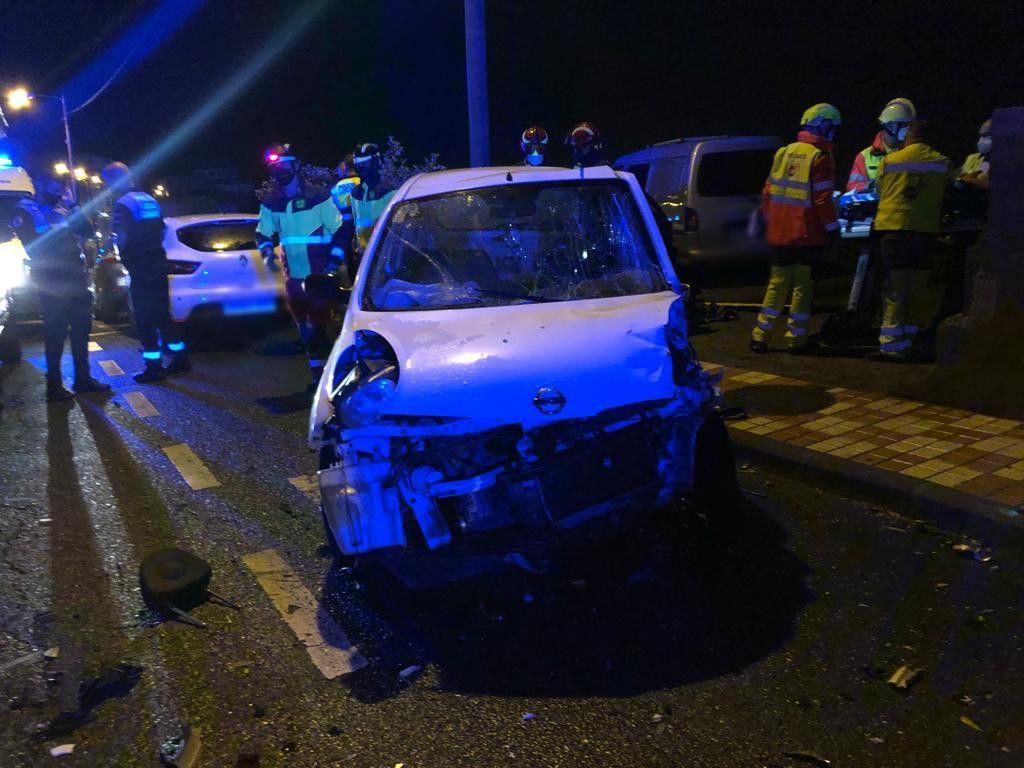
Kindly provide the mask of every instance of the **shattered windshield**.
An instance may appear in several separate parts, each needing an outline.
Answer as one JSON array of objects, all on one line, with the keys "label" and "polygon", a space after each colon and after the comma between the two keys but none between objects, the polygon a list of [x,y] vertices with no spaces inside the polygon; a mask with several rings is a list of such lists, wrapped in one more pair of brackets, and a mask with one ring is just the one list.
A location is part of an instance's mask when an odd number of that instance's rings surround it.
[{"label": "shattered windshield", "polygon": [[515,184],[454,192],[405,202],[395,207],[375,253],[365,297],[367,308],[387,311],[489,306],[588,299],[652,293],[669,289],[652,243],[628,186],[616,181],[571,182]]}]

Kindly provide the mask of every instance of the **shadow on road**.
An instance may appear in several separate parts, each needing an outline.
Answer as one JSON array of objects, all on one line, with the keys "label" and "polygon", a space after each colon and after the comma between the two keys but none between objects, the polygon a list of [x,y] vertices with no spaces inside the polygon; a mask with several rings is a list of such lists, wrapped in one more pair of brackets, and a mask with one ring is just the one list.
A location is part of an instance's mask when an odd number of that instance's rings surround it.
[{"label": "shadow on road", "polygon": [[[729,535],[713,535],[697,522],[682,530],[678,522],[653,524],[638,535],[600,544],[568,556],[557,575],[539,576],[515,569],[427,592],[410,592],[382,573],[359,575],[374,607],[394,630],[387,638],[352,637],[371,660],[371,666],[346,680],[360,700],[379,700],[395,694],[402,687],[398,672],[409,665],[436,664],[444,689],[492,695],[567,696],[624,696],[732,674],[767,656],[792,636],[797,616],[811,598],[803,582],[809,569],[785,547],[785,533],[775,521],[743,501],[739,523]],[[324,587],[325,607],[345,624],[340,605],[348,576],[335,568]]]},{"label": "shadow on road", "polygon": [[768,384],[744,386],[729,391],[724,395],[728,406],[742,407],[751,415],[770,415],[781,416],[798,415],[816,412],[833,405],[836,401],[835,396],[829,393],[825,387],[817,385],[775,385]]}]

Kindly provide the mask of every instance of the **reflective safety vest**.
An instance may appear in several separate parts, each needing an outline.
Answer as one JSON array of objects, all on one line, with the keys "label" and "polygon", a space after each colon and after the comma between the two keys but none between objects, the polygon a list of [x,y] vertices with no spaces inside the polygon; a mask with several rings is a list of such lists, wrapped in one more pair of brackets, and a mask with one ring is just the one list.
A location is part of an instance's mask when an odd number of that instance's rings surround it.
[{"label": "reflective safety vest", "polygon": [[[376,223],[395,194],[396,190],[392,190],[382,195],[378,198],[368,199],[360,199],[357,194],[352,194],[351,201],[355,222],[356,238],[360,252],[364,252],[366,249]],[[364,189],[364,195],[369,193]]]},{"label": "reflective safety vest", "polygon": [[[782,246],[800,246],[823,245],[827,239],[827,231],[838,228],[832,196],[834,188],[834,174],[829,155],[813,143],[801,140],[777,150],[765,188],[766,240],[772,244]],[[808,135],[801,132],[801,138]]]},{"label": "reflective safety vest", "polygon": [[893,231],[902,230],[938,234],[940,226],[941,210],[944,193],[950,174],[950,165],[947,158],[926,144],[918,142],[907,146],[883,158],[878,171],[877,182],[879,198],[878,209],[873,225],[874,229],[880,231]]},{"label": "reflective safety vest", "polygon": [[273,235],[278,234],[286,276],[295,279],[302,279],[313,273],[325,272],[333,255],[339,258],[342,253],[342,246],[335,236],[340,231],[342,223],[341,214],[327,191],[308,193],[304,190],[294,198],[277,198],[265,200],[261,206],[259,222],[256,229],[258,247],[263,254],[273,251]]},{"label": "reflective safety vest", "polygon": [[990,163],[987,157],[983,157],[980,153],[973,153],[967,157],[959,171],[959,179],[969,184],[985,189],[989,188],[989,179]]},{"label": "reflective safety vest", "polygon": [[880,131],[873,141],[872,145],[866,148],[857,155],[854,162],[848,179],[847,192],[853,191],[858,192],[863,191],[875,183],[878,169],[881,159],[892,151],[884,142],[882,134]]}]

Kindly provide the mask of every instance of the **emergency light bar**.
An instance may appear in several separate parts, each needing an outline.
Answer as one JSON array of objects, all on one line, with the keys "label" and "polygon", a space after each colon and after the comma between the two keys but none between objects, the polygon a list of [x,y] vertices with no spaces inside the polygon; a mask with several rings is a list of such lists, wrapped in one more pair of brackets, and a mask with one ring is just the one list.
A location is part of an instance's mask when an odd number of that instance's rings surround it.
[{"label": "emergency light bar", "polygon": [[0,168],[8,168],[13,167],[13,163],[10,156],[6,154],[0,154]]}]

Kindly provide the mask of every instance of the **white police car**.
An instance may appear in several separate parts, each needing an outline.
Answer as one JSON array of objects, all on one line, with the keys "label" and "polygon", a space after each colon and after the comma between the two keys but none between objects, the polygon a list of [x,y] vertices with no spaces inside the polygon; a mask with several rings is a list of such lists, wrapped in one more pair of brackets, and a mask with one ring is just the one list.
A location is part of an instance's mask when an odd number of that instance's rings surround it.
[{"label": "white police car", "polygon": [[172,319],[177,322],[274,313],[282,309],[284,302],[284,279],[282,274],[268,271],[259,256],[255,241],[255,229],[259,218],[250,214],[219,213],[165,218],[166,228],[164,238],[170,288],[170,303]]},{"label": "white police car", "polygon": [[[398,191],[375,230],[355,279],[342,331],[331,354],[313,404],[308,440],[320,453],[319,485],[329,541],[347,555],[394,548],[423,552],[506,551],[576,530],[579,525],[624,518],[613,513],[668,505],[689,493],[736,487],[729,437],[716,411],[719,380],[702,369],[688,342],[681,287],[636,177],[604,167],[580,170],[514,167],[445,171],[415,176]],[[334,289],[322,276],[306,282],[318,296]]]}]

